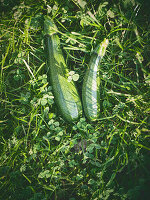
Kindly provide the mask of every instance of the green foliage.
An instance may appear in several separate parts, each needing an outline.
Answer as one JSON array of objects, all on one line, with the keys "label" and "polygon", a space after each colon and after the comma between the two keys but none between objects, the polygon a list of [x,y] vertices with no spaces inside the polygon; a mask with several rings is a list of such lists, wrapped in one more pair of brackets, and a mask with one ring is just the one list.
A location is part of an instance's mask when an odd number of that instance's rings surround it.
[{"label": "green foliage", "polygon": [[68,75],[68,80],[70,83],[73,79],[73,81],[77,81],[79,79],[79,75],[74,72],[75,71],[71,71],[68,73],[69,77]]},{"label": "green foliage", "polygon": [[[31,1],[9,1],[4,0],[1,4],[3,9],[1,13],[0,46],[1,67],[0,72],[0,199],[29,200],[38,200],[51,199],[64,200],[86,199],[97,200],[102,199],[113,200],[124,200],[129,199],[134,200],[149,199],[150,171],[150,161],[149,157],[150,145],[150,108],[150,96],[149,65],[150,61],[149,54],[149,7],[142,1],[107,1],[69,0],[65,1],[55,0]],[[83,116],[75,124],[67,124],[60,116],[53,95],[53,91],[47,75],[43,35],[43,14],[47,13],[55,22],[58,28],[62,46],[67,63],[70,68],[68,79],[73,79],[76,83],[80,94],[84,75],[90,59],[90,53],[104,38],[108,38],[110,42],[100,70],[101,86],[101,109],[100,118],[95,122],[91,123]]]}]

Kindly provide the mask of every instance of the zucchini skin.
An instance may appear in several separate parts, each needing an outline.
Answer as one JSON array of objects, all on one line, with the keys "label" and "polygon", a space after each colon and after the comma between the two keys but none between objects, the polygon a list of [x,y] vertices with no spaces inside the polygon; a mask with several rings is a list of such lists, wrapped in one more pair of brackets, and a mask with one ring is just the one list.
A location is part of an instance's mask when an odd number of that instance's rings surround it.
[{"label": "zucchini skin", "polygon": [[[78,92],[73,81],[69,82],[68,83],[67,76],[67,75],[69,71],[65,62],[60,45],[60,40],[57,34],[57,30],[55,32],[53,28],[57,29],[56,27],[49,17],[46,16],[45,19],[44,23],[45,35],[46,33],[45,42],[47,54],[48,72],[48,76],[51,82],[53,88],[54,98],[58,108],[58,110],[66,121],[71,122],[76,121],[82,114],[82,106]],[[51,30],[52,27],[52,32]]]},{"label": "zucchini skin", "polygon": [[91,121],[94,121],[98,119],[100,114],[100,65],[101,67],[100,63],[102,58],[105,54],[106,49],[108,44],[108,40],[107,39],[103,39],[105,40],[99,45],[97,47],[94,51],[92,55],[89,63],[88,68],[85,74],[84,81],[83,79],[82,94],[82,99],[85,116]]},{"label": "zucchini skin", "polygon": [[89,69],[87,69],[84,79],[82,89],[82,97],[84,112],[86,116],[90,121],[94,121],[95,120],[99,117],[100,109],[100,83],[99,68],[99,64],[101,59],[100,56],[99,56],[94,53],[91,57],[89,64]]}]

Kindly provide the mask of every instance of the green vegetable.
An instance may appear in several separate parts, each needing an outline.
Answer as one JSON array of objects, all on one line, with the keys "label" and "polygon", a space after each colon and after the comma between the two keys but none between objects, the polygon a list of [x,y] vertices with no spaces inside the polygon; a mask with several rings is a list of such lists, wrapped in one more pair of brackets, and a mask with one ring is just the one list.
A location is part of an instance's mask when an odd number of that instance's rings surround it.
[{"label": "green vegetable", "polygon": [[87,69],[83,83],[82,90],[82,98],[84,111],[87,118],[92,121],[98,119],[100,112],[100,74],[99,76],[100,70],[100,62],[102,58],[105,54],[106,49],[108,45],[108,39],[104,39],[104,41],[99,45],[97,47],[94,51],[91,57],[89,64],[89,68]]},{"label": "green vegetable", "polygon": [[69,82],[67,76],[69,72],[63,56],[62,51],[60,47],[60,40],[57,34],[57,28],[51,19],[47,16],[45,16],[44,27],[45,38],[47,55],[48,67],[48,72],[51,83],[53,88],[54,98],[58,108],[58,110],[61,114],[63,118],[69,122],[72,122],[78,119],[82,113],[82,107],[79,95],[75,86],[74,82],[72,81]]}]

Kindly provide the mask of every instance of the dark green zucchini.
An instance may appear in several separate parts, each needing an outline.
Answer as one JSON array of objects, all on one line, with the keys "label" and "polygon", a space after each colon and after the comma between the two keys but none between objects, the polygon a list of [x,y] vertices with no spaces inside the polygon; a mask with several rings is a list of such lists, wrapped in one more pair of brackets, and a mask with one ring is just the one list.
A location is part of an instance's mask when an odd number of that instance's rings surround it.
[{"label": "dark green zucchini", "polygon": [[58,35],[57,34],[57,28],[53,22],[49,17],[45,16],[44,26],[45,40],[46,49],[47,53],[48,69],[49,78],[53,87],[54,99],[57,105],[58,109],[58,110],[61,114],[63,118],[69,122],[72,122],[76,120],[81,116],[82,112],[82,107],[79,95],[73,81],[69,82],[68,83],[67,76],[68,72],[69,72],[63,56],[62,51],[60,47],[60,40]]},{"label": "dark green zucchini", "polygon": [[91,57],[87,71],[86,71],[83,83],[82,90],[82,97],[84,112],[87,118],[92,121],[98,119],[100,112],[100,71],[100,63],[102,58],[105,54],[106,49],[108,44],[108,40],[107,39],[103,39],[105,40],[99,45],[97,47],[94,51]]}]

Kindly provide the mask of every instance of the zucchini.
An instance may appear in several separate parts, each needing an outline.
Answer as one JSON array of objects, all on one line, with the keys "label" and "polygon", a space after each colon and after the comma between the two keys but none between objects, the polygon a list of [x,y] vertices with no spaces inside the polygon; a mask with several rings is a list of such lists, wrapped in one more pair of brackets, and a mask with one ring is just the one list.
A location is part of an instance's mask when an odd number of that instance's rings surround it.
[{"label": "zucchini", "polygon": [[82,98],[84,111],[85,115],[90,121],[94,121],[97,119],[98,119],[100,112],[100,74],[100,63],[102,58],[105,54],[106,49],[108,45],[108,39],[104,39],[104,41],[95,48],[97,49],[94,50],[89,63],[87,71],[86,71],[83,83],[82,90]]},{"label": "zucchini", "polygon": [[60,40],[58,35],[57,34],[58,31],[56,26],[49,16],[45,16],[44,24],[45,44],[47,56],[48,76],[53,88],[54,99],[57,105],[59,111],[63,118],[69,122],[72,122],[78,119],[82,113],[82,107],[79,95],[73,81],[69,82],[68,83],[67,76],[69,71],[65,62],[60,45]]}]

